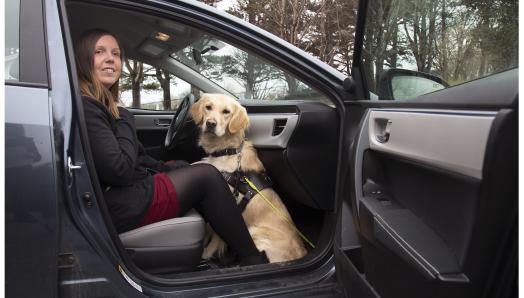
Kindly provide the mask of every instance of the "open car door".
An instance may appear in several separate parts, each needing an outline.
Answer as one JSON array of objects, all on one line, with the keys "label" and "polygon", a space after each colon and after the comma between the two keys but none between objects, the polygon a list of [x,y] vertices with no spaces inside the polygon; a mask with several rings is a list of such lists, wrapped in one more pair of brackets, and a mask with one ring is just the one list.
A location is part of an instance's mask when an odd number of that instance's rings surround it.
[{"label": "open car door", "polygon": [[[344,134],[349,157],[342,182],[342,205],[335,250],[338,276],[349,297],[516,297],[517,293],[518,133],[518,79],[516,3],[492,1],[490,10],[483,1],[419,1],[371,0],[360,2],[352,78],[352,98],[345,103],[347,129]],[[488,46],[482,41],[489,38],[492,43]]]}]

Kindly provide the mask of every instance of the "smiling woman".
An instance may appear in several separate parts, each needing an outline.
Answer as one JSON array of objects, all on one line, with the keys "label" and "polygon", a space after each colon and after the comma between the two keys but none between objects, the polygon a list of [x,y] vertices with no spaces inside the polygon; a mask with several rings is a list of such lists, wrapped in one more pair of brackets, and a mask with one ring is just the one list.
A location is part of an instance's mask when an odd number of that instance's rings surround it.
[{"label": "smiling woman", "polygon": [[115,83],[119,80],[121,72],[121,65],[120,48],[115,38],[107,31],[99,29],[93,29],[83,33],[79,40],[75,45],[76,61],[78,77],[82,94],[89,97],[97,100],[107,107],[110,112],[115,118],[119,118],[118,104],[119,92],[119,85]]},{"label": "smiling woman", "polygon": [[110,35],[104,35],[98,39],[95,45],[94,62],[93,60],[95,75],[96,79],[100,81],[106,88],[110,88],[120,77],[122,65],[119,45],[114,37]]}]

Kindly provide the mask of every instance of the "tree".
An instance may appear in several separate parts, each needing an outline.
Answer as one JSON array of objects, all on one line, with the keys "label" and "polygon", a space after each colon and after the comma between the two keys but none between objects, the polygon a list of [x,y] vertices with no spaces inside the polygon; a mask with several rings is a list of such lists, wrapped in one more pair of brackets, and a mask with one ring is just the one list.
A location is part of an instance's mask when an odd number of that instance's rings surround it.
[{"label": "tree", "polygon": [[476,35],[481,53],[481,61],[478,71],[478,77],[492,72],[500,71],[517,65],[518,57],[518,0],[479,0],[475,1],[469,0],[464,0],[463,3],[466,7],[472,9],[478,18],[478,24],[476,30]]},{"label": "tree", "polygon": [[415,9],[406,9],[402,16],[404,20],[402,23],[404,30],[404,34],[408,41],[408,45],[415,60],[418,71],[429,73],[432,69],[434,61],[436,55],[435,50],[437,24],[437,17],[439,14],[438,5],[444,1],[411,0],[407,4]]},{"label": "tree", "polygon": [[[375,91],[376,83],[384,70],[388,68],[407,68],[438,75],[451,84],[456,84],[518,65],[518,0],[374,0],[372,5],[368,7],[363,50],[363,66],[369,89]],[[247,0],[238,0],[238,4],[230,12],[284,39],[310,53],[341,71],[350,74],[356,19],[356,0],[339,1],[335,0],[270,0],[266,2]],[[294,90],[295,82],[291,78],[288,82],[288,90]]]},{"label": "tree", "polygon": [[231,78],[244,87],[245,91],[244,96],[245,99],[265,99],[268,95],[267,85],[272,81],[282,79],[283,73],[279,70],[265,62],[253,54],[239,50],[224,56],[208,56],[209,65],[217,65],[221,67],[218,69],[207,68],[206,76],[218,81],[222,80],[227,77]]},{"label": "tree", "polygon": [[155,70],[155,75],[157,79],[160,84],[160,86],[163,91],[163,109],[166,110],[170,110],[172,109],[171,104],[171,94],[170,90],[171,82],[171,78],[170,74],[167,71],[157,68]]},{"label": "tree", "polygon": [[318,58],[342,72],[349,74],[351,68],[356,20],[356,13],[357,1],[353,0],[340,1],[330,0],[323,0],[319,1],[315,1],[311,8],[311,12],[313,16],[313,27],[309,39],[310,43],[308,47],[302,48],[311,53]]},{"label": "tree", "polygon": [[[292,44],[301,48],[307,51],[310,45],[308,40],[313,23],[313,17],[308,11],[312,5],[312,1],[308,0],[271,0],[267,2],[248,0],[238,0],[236,5],[231,9],[228,12],[241,18],[276,35]],[[249,54],[243,62],[246,70],[245,77],[248,80],[246,84],[246,97],[252,96],[255,86],[257,79],[257,74],[253,73],[256,58]],[[289,93],[295,93],[298,87],[298,82],[295,77],[286,73],[281,73],[287,83]]]},{"label": "tree", "polygon": [[452,84],[456,84],[512,67],[517,65],[518,58],[517,51],[518,45],[517,30],[518,26],[517,17],[517,2],[513,0],[509,1],[496,0],[492,1],[480,0],[473,1],[455,0],[441,0],[440,26],[441,30],[436,33],[440,35],[437,41],[437,57],[435,65],[443,79]]},{"label": "tree", "polygon": [[[136,108],[140,108],[140,92],[142,83],[144,79],[144,74],[143,63],[138,61],[125,58],[124,63],[126,67],[127,73],[122,74],[126,85],[127,83],[132,92],[132,107]],[[124,86],[122,91],[125,91],[128,87]]]},{"label": "tree", "polygon": [[[309,53],[339,70],[349,74],[351,65],[356,19],[357,0],[336,1],[332,0],[271,0],[266,2],[249,0],[238,0],[236,5],[228,12],[268,31]],[[283,74],[288,86],[289,93],[293,93],[297,90],[299,82],[291,75]]]},{"label": "tree", "polygon": [[440,30],[437,32],[439,37],[436,40],[436,58],[434,63],[435,69],[444,80],[451,84],[458,84],[473,77],[470,74],[477,71],[472,71],[471,66],[477,64],[478,50],[475,46],[478,40],[474,33],[477,22],[475,15],[472,10],[465,7],[456,0],[445,0],[440,10]]},{"label": "tree", "polygon": [[[367,83],[370,90],[375,91],[376,85],[387,61],[395,62],[394,68],[396,66],[399,53],[404,54],[403,50],[404,46],[399,41],[399,27],[403,20],[400,15],[400,11],[402,11],[402,1],[392,0],[377,0],[374,6],[376,8],[368,11],[365,29],[365,35],[363,53],[363,61]],[[392,45],[397,45],[394,49]]]},{"label": "tree", "polygon": [[222,1],[220,0],[199,0],[199,1],[211,6],[216,7],[217,3]]}]

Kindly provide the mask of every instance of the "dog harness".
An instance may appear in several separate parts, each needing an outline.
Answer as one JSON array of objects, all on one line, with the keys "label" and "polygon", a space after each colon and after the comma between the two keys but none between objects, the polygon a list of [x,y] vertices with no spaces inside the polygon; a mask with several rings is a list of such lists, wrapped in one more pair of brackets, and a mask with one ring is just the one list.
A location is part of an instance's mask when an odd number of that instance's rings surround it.
[{"label": "dog harness", "polygon": [[271,187],[273,184],[268,175],[264,172],[260,173],[253,171],[248,171],[246,172],[238,170],[232,173],[228,172],[221,172],[225,180],[234,188],[233,193],[236,198],[240,192],[244,196],[238,205],[242,212],[243,212],[250,201],[257,193],[255,190],[248,185],[246,178],[250,180],[256,187],[260,191],[264,190],[263,189]]},{"label": "dog harness", "polygon": [[222,171],[221,173],[224,178],[233,188],[233,193],[236,199],[240,193],[244,196],[238,205],[242,212],[244,211],[249,201],[258,193],[248,185],[246,178],[250,180],[258,189],[260,191],[273,185],[268,175],[264,172],[260,173],[253,171],[242,171],[240,161],[241,163],[242,151],[244,142],[243,140],[238,148],[227,148],[210,153],[210,156],[215,157],[219,157],[229,155],[238,155],[238,161],[237,170],[231,173]]},{"label": "dog harness", "polygon": [[223,171],[221,173],[224,178],[233,188],[233,193],[236,199],[240,193],[244,195],[238,205],[242,213],[243,212],[253,197],[258,193],[266,202],[282,219],[290,224],[295,229],[299,236],[313,248],[315,248],[314,244],[300,231],[288,217],[265,197],[261,192],[263,189],[271,187],[273,184],[268,175],[264,172],[259,173],[254,171],[240,171],[241,166],[242,150],[244,144],[244,140],[238,148],[228,148],[211,153],[210,156],[217,157],[228,155],[238,155],[238,161],[237,170],[231,173]]}]

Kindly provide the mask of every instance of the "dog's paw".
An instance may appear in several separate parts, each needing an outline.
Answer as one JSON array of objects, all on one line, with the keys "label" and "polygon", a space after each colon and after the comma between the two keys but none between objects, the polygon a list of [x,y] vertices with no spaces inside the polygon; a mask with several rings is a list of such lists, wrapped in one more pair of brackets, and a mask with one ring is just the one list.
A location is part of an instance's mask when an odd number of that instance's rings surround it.
[{"label": "dog's paw", "polygon": [[211,235],[211,239],[207,245],[205,247],[202,256],[203,259],[209,259],[215,256],[215,255],[219,257],[223,256],[227,248],[227,246],[223,240],[216,233],[212,233]]},{"label": "dog's paw", "polygon": [[201,259],[208,260],[212,258],[215,252],[213,249],[209,248],[209,246],[206,246],[203,251]]}]

